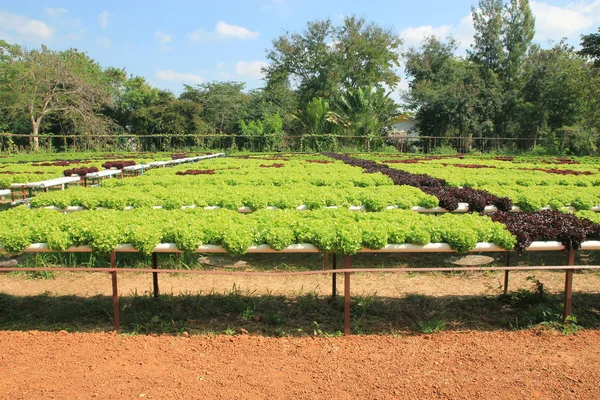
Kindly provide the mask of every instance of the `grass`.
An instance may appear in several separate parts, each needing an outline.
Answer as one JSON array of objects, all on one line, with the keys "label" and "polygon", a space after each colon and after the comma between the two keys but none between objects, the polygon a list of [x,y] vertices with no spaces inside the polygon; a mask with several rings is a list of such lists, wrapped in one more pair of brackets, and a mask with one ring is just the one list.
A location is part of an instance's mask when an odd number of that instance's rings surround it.
[{"label": "grass", "polygon": [[[229,335],[245,332],[268,336],[337,336],[343,328],[343,298],[306,294],[298,296],[254,295],[234,289],[226,293],[185,294],[176,296],[168,294],[156,298],[135,293],[120,297],[121,329],[125,334],[179,334],[186,332],[193,334],[206,334],[223,333]],[[558,329],[568,334],[581,328],[600,329],[600,294],[574,293],[577,316],[562,324],[562,297],[558,294],[546,293],[542,301],[535,292],[520,291],[504,296],[451,296],[437,297],[412,294],[399,298],[369,296],[352,298],[351,305],[352,331],[359,334],[434,333],[443,330],[479,330],[483,331],[540,328]],[[112,298],[107,296],[82,297],[74,296],[54,296],[47,293],[36,296],[13,296],[0,293],[0,330],[29,330],[106,331],[112,329]]]},{"label": "grass", "polygon": [[[504,330],[537,328],[556,329],[566,333],[576,332],[579,328],[600,329],[600,293],[573,293],[573,303],[577,317],[571,317],[564,325],[562,319],[562,293],[547,292],[542,283],[532,275],[530,288],[502,294],[502,287],[490,287],[486,296],[432,296],[409,294],[402,297],[364,296],[353,295],[351,303],[352,332],[366,334],[433,333],[445,330]],[[263,295],[242,291],[234,286],[229,292],[190,293],[179,295],[163,294],[157,299],[136,292],[120,297],[122,331],[126,334],[164,333],[169,334],[236,334],[244,332],[269,336],[300,336],[304,335],[337,336],[343,328],[343,299],[309,293],[284,296],[270,293]],[[112,298],[105,296],[83,297],[45,294],[34,296],[14,296],[0,293],[0,330],[34,330],[103,331],[112,330]],[[322,268],[323,256],[318,254],[247,255],[240,258],[248,262],[247,270],[263,271],[313,270]],[[445,254],[360,254],[352,258],[352,267],[437,266],[445,265]],[[109,267],[108,255],[47,253],[38,255],[35,261],[31,255],[21,265],[25,267],[40,266]],[[510,257],[512,265],[564,265],[564,253],[527,253]],[[198,264],[199,254],[172,255],[159,254],[159,266],[170,269],[215,268]],[[149,268],[152,259],[138,254],[118,254],[118,267]],[[11,273],[29,279],[53,279],[55,274],[41,271]],[[595,264],[600,262],[598,252],[579,252],[577,262]],[[475,273],[432,273],[450,278]],[[240,259],[218,254],[219,259],[228,259],[232,264]],[[503,262],[503,254],[496,254],[497,264]],[[499,270],[484,274],[502,274]]]}]

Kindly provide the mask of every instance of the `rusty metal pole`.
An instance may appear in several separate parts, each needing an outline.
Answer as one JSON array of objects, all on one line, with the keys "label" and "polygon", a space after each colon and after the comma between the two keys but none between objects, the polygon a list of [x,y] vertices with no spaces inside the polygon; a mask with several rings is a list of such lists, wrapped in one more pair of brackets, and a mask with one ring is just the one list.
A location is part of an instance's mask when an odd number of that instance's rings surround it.
[{"label": "rusty metal pole", "polygon": [[[159,293],[158,272],[154,272],[152,273],[153,279],[153,297],[158,298],[160,293]],[[158,254],[153,252],[152,255],[152,269],[158,269],[158,262],[157,257],[158,259]]]},{"label": "rusty metal pole", "polygon": [[[505,270],[504,273],[504,295],[507,295],[508,291],[509,279],[509,270]],[[510,266],[510,254],[508,251],[505,256],[505,265],[506,267]]]},{"label": "rusty metal pole", "polygon": [[[564,305],[563,318],[563,322],[571,315],[572,311],[572,289],[573,277],[574,269],[566,269],[565,280]],[[574,266],[575,251],[573,249],[569,249],[567,256],[567,266]]]},{"label": "rusty metal pole", "polygon": [[[344,335],[350,335],[350,278],[351,272],[345,272],[344,275]],[[345,265],[345,269],[350,269],[350,259],[349,255],[344,257]]]},{"label": "rusty metal pole", "polygon": [[324,253],[323,266],[323,270],[328,270],[329,268],[329,255],[328,253]]},{"label": "rusty metal pole", "polygon": [[[332,297],[335,298],[337,294],[337,274],[333,272],[332,277]],[[332,269],[335,270],[337,269],[337,254],[333,252],[332,259]]]},{"label": "rusty metal pole", "polygon": [[116,252],[112,251],[110,255],[110,261],[112,272],[111,270],[112,284],[113,295],[112,293],[114,316],[114,324],[115,330],[118,334],[120,331],[120,321],[119,310],[118,287],[117,283],[116,260]]}]

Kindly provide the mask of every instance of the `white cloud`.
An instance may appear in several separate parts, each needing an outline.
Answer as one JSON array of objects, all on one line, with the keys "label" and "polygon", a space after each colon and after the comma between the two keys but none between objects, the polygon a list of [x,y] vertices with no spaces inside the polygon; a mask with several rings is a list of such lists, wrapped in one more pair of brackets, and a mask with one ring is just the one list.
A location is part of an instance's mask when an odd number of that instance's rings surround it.
[{"label": "white cloud", "polygon": [[253,39],[259,36],[260,33],[248,30],[248,29],[241,26],[233,25],[228,24],[220,20],[215,27],[215,31],[219,36],[227,38],[239,39],[246,40]]},{"label": "white cloud", "polygon": [[159,68],[156,70],[155,77],[162,80],[173,82],[191,84],[199,84],[205,81],[203,77],[199,75],[191,73],[183,73],[177,72],[170,70],[163,70]]},{"label": "white cloud", "polygon": [[102,37],[97,38],[96,43],[97,47],[101,48],[99,49],[107,50],[111,48],[112,48],[112,43],[109,37],[104,36]]},{"label": "white cloud", "polygon": [[463,51],[468,48],[472,44],[475,31],[473,27],[472,15],[470,14],[462,18],[458,26],[449,25],[433,26],[428,26],[410,27],[401,31],[400,36],[404,41],[404,45],[406,48],[413,47],[418,47],[425,38],[430,36],[434,36],[441,40],[451,36],[458,42],[459,51]]},{"label": "white cloud", "polygon": [[426,25],[428,26],[410,27],[405,29],[401,31],[400,35],[404,42],[404,45],[408,47],[418,47],[425,37],[434,36],[442,39],[448,36],[452,28],[452,25],[443,25],[438,27],[434,27],[430,25]]},{"label": "white cloud", "polygon": [[51,17],[60,16],[64,15],[68,13],[68,10],[64,8],[45,8],[44,10],[47,15]]},{"label": "white cloud", "polygon": [[40,20],[33,19],[5,11],[0,11],[0,31],[3,37],[9,37],[15,41],[31,41],[48,40],[53,38],[55,34],[55,28]]},{"label": "white cloud", "polygon": [[238,61],[236,64],[235,71],[237,75],[246,77],[259,79],[263,77],[264,75],[261,70],[268,65],[265,61],[250,61],[249,62],[243,61]]},{"label": "white cloud", "polygon": [[214,33],[208,32],[201,28],[195,31],[190,33],[188,36],[189,40],[194,41],[208,41],[216,39],[216,35]]},{"label": "white cloud", "polygon": [[189,34],[189,39],[193,41],[210,41],[220,39],[230,39],[249,40],[254,39],[260,35],[260,33],[253,31],[241,26],[228,24],[220,20],[215,27],[214,32],[208,32],[202,28]]},{"label": "white cloud", "polygon": [[112,15],[109,11],[105,10],[101,12],[98,17],[99,23],[102,28],[105,29],[107,28],[109,23],[109,19]]},{"label": "white cloud", "polygon": [[154,37],[156,41],[162,45],[168,44],[168,43],[172,42],[173,38],[173,35],[165,33],[160,31],[156,31],[155,33],[154,31]]},{"label": "white cloud", "polygon": [[564,37],[571,39],[576,39],[580,33],[590,31],[600,20],[600,0],[590,2],[582,2],[569,4],[564,7],[560,7],[541,2],[531,1],[531,7],[536,20],[536,32],[535,39],[539,41],[558,40]]}]

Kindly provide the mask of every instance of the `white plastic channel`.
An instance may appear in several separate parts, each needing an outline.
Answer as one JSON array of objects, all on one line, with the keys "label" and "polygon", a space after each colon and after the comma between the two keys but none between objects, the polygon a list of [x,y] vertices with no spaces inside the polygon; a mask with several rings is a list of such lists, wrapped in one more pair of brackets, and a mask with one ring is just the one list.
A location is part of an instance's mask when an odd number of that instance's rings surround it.
[{"label": "white plastic channel", "polygon": [[[388,244],[384,249],[374,250],[364,248],[359,252],[364,253],[455,253],[448,243],[430,243],[426,245],[400,244]],[[273,249],[267,245],[252,246],[246,251],[249,253],[316,253],[320,252],[314,245],[308,244],[293,244],[279,251]],[[558,251],[565,250],[565,246],[562,243],[554,241],[538,241],[531,244],[525,251]],[[475,249],[468,252],[505,252],[508,251],[492,243],[481,242],[476,245]],[[161,252],[166,253],[181,252],[174,243],[161,243],[155,247],[153,251],[159,253]],[[226,253],[226,251],[222,246],[212,245],[202,245],[195,251],[198,253]],[[41,252],[54,252],[44,243],[36,243],[28,247],[24,252],[30,253]],[[600,241],[587,241],[582,243],[581,250],[600,250]],[[122,244],[115,247],[115,252],[126,253],[130,253],[139,252],[130,244]],[[74,246],[65,250],[65,252],[90,252],[93,250],[88,246]],[[0,252],[4,250],[0,246]]]}]

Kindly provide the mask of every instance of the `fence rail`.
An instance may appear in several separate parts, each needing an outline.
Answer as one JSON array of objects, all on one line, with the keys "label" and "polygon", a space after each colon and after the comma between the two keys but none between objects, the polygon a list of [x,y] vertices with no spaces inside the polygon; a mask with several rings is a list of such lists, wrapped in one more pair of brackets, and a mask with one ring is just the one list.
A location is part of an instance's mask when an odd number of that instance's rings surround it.
[{"label": "fence rail", "polygon": [[[321,135],[309,135],[268,134],[257,136],[248,136],[237,134],[111,134],[91,135],[39,134],[40,148],[47,150],[56,150],[135,151],[174,151],[188,149],[234,149],[250,151],[297,151],[301,152],[322,151],[336,151],[344,149],[353,149],[361,151],[379,151],[395,147],[400,152],[417,152],[430,153],[441,147],[453,148],[456,152],[465,153],[475,150],[482,152],[513,151],[521,151],[530,149],[536,145],[544,145],[551,144],[551,138],[510,137],[498,137],[424,136],[402,135],[370,136],[325,134]],[[31,134],[0,133],[0,152],[11,152],[28,151],[31,147]]]},{"label": "fence rail", "polygon": [[[117,268],[117,253],[138,252],[132,245],[121,245],[110,253],[110,268],[55,267],[25,268],[1,268],[0,272],[27,271],[39,271],[102,272],[110,273],[112,284],[112,293],[115,331],[120,332],[120,316],[117,273],[122,272],[144,272],[153,274],[154,298],[159,296],[158,273],[181,273],[197,275],[273,276],[322,275],[332,275],[332,297],[337,296],[337,274],[344,274],[344,334],[350,335],[350,289],[351,275],[358,272],[377,273],[421,272],[446,272],[487,271],[491,270],[504,271],[504,293],[508,293],[509,271],[536,270],[565,270],[565,278],[563,318],[565,322],[572,312],[572,288],[574,271],[586,269],[599,270],[599,265],[575,265],[575,250],[571,249],[567,250],[566,265],[562,266],[510,266],[510,252],[489,243],[482,243],[478,251],[500,251],[506,254],[505,265],[492,267],[475,266],[414,268],[351,268],[351,256],[343,256],[343,268],[337,268],[337,255],[333,254],[331,269],[329,262],[329,254],[324,253],[323,269],[310,271],[254,272],[160,269],[158,265],[158,252],[179,253],[178,249],[172,244],[157,245],[152,254],[152,268]],[[415,253],[432,252],[455,252],[443,243],[435,243],[432,250],[426,246],[392,245],[380,250],[362,250],[366,252],[394,252],[398,251]],[[275,251],[268,246],[257,246],[252,253],[279,253],[292,252],[315,253],[320,251],[313,246],[295,245],[280,252]],[[535,242],[526,250],[541,251],[563,251],[564,246],[556,242]],[[51,251],[46,244],[31,245],[25,252],[40,253]],[[196,251],[210,253],[219,253],[224,251],[221,246],[202,246]],[[600,242],[585,242],[581,249],[596,250],[600,249]],[[93,250],[86,245],[67,249],[65,252],[90,252]]]}]

